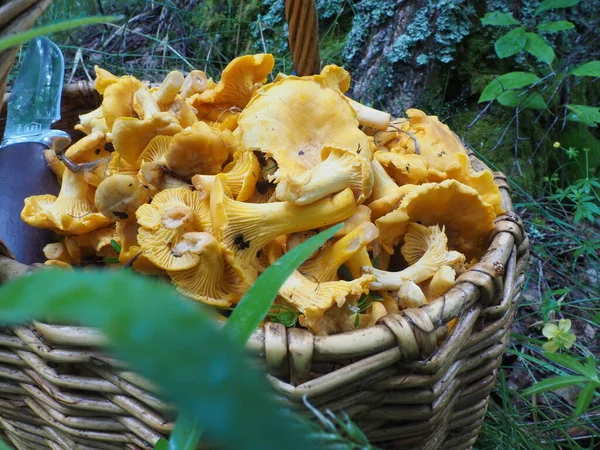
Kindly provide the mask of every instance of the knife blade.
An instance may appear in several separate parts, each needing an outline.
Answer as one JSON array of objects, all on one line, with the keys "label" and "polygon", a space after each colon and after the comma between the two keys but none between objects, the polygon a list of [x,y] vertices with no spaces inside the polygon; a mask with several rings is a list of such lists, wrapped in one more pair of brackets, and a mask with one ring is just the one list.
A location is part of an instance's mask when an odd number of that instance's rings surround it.
[{"label": "knife blade", "polygon": [[61,51],[53,42],[46,38],[37,38],[29,43],[19,71],[8,103],[7,120],[5,131],[0,147],[0,237],[12,251],[18,261],[28,264],[43,261],[43,247],[57,238],[52,232],[32,227],[20,220],[20,213],[24,204],[24,199],[30,196],[44,194],[58,195],[59,187],[57,178],[47,165],[42,151],[49,148],[63,150],[70,142],[70,136],[64,132],[51,129],[51,124],[60,118],[60,107],[64,70],[64,61]]}]

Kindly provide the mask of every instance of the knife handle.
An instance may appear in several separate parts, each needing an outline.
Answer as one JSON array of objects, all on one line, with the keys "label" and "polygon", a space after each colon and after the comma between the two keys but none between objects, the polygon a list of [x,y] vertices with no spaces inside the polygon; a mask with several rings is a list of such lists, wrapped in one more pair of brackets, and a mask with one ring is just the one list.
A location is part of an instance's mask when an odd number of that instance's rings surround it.
[{"label": "knife handle", "polygon": [[0,237],[14,254],[17,260],[25,264],[31,264],[44,261],[43,248],[46,244],[57,241],[57,235],[49,230],[32,227],[21,220],[20,215],[24,205],[24,199],[30,196],[45,194],[58,195],[60,187],[56,176],[48,166],[43,154],[47,147],[39,142],[13,144],[0,149]]}]

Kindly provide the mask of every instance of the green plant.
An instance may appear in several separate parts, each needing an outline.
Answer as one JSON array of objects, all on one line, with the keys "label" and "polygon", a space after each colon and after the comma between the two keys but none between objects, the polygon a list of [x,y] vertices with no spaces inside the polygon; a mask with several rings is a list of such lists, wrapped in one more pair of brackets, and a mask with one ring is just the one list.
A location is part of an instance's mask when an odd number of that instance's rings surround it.
[{"label": "green plant", "polygon": [[[549,116],[549,125],[545,134],[544,140],[553,127],[565,121],[571,121],[593,126],[600,122],[600,107],[583,104],[570,103],[567,99],[571,96],[562,94],[570,91],[574,78],[589,77],[600,77],[600,61],[589,61],[589,55],[582,52],[580,43],[574,45],[567,52],[562,46],[558,52],[556,41],[552,45],[543,36],[558,33],[574,33],[575,24],[567,20],[553,20],[556,16],[556,10],[564,10],[578,5],[581,0],[544,0],[539,5],[530,19],[523,22],[516,19],[509,13],[497,11],[486,14],[481,20],[482,24],[511,29],[495,41],[494,48],[498,58],[503,59],[515,56],[521,59],[518,64],[529,70],[505,73],[492,80],[482,91],[478,103],[489,102],[486,109],[495,101],[506,107],[516,108],[516,114],[508,125],[515,123],[518,137],[518,112],[526,109],[539,110]],[[528,54],[534,61],[523,56]]]},{"label": "green plant", "polygon": [[574,416],[579,416],[587,411],[594,397],[596,389],[600,388],[600,372],[597,367],[600,362],[593,356],[589,355],[583,364],[575,358],[565,354],[545,353],[544,356],[548,359],[578,374],[579,375],[563,375],[542,380],[522,392],[522,395],[527,396],[547,391],[573,386],[584,385],[579,394],[574,412]]}]

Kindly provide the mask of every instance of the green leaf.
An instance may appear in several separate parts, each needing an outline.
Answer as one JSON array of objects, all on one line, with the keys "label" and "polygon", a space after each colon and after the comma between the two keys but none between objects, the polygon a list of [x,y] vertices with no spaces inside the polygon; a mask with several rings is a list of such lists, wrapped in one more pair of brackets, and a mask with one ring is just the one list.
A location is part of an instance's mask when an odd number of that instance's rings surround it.
[{"label": "green leaf", "polygon": [[7,444],[1,439],[0,440],[0,450],[13,450],[12,447],[11,447]]},{"label": "green leaf", "polygon": [[538,31],[547,32],[555,32],[568,30],[573,28],[576,26],[572,22],[564,20],[557,21],[546,22],[538,25],[537,28]]},{"label": "green leaf", "polygon": [[497,101],[504,106],[514,107],[518,107],[521,109],[543,109],[547,107],[546,103],[541,95],[538,93],[533,92],[525,94],[523,90],[514,90],[510,91],[507,91],[498,96]]},{"label": "green leaf", "polygon": [[[554,362],[570,369],[573,371],[585,376],[589,376],[586,369],[584,365],[571,356],[565,354],[551,353],[545,353],[544,356]],[[592,377],[595,373],[595,369],[592,375]]]},{"label": "green leaf", "polygon": [[572,112],[567,115],[567,119],[572,121],[585,123],[590,126],[595,126],[595,124],[600,123],[600,107],[594,107],[583,105],[567,104],[569,105],[564,105]]},{"label": "green leaf", "polygon": [[341,228],[343,224],[338,224],[312,237],[285,254],[271,265],[267,269],[250,288],[236,307],[229,318],[223,330],[239,345],[244,345],[245,343],[267,314],[281,286],[298,267]]},{"label": "green leaf", "polygon": [[153,449],[154,450],[169,450],[168,447],[168,442],[166,439],[162,438],[156,442],[156,443]]},{"label": "green leaf", "polygon": [[199,423],[192,420],[184,414],[180,414],[177,419],[172,433],[169,439],[167,450],[196,450],[202,434],[202,429]]},{"label": "green leaf", "polygon": [[513,18],[512,15],[504,13],[498,11],[494,11],[486,14],[481,20],[482,24],[487,25],[497,26],[501,26],[520,25],[520,22]]},{"label": "green leaf", "polygon": [[569,72],[572,75],[579,76],[583,76],[600,77],[600,61],[590,61],[575,68]]},{"label": "green leaf", "polygon": [[568,375],[566,376],[562,376],[545,379],[541,381],[536,383],[532,386],[522,392],[522,395],[526,396],[550,390],[554,390],[570,386],[584,383],[588,381],[588,378],[583,376],[574,376]]},{"label": "green leaf", "polygon": [[538,60],[547,64],[551,64],[555,58],[555,53],[552,47],[546,43],[546,42],[541,36],[536,33],[526,33],[526,39],[525,50],[532,55],[538,59]]},{"label": "green leaf", "polygon": [[0,40],[0,52],[15,46],[26,42],[36,37],[45,35],[56,32],[64,31],[83,26],[120,20],[122,17],[114,16],[95,16],[91,17],[79,18],[55,23],[31,29],[27,31],[5,37]]},{"label": "green leaf", "polygon": [[205,432],[216,442],[227,448],[262,449],[308,449],[299,420],[276,403],[263,373],[250,363],[244,350],[218,328],[207,309],[178,295],[171,286],[157,284],[155,280],[120,271],[64,271],[48,269],[16,280],[0,287],[0,321],[4,324],[18,324],[50,315],[57,320],[82,323],[89,326],[100,328],[114,347],[116,357],[127,362],[137,371],[159,385],[166,400],[174,403],[181,413],[203,425]]},{"label": "green leaf", "polygon": [[544,11],[553,9],[564,8],[575,6],[581,1],[579,0],[545,0],[536,8],[534,15],[536,15]]},{"label": "green leaf", "polygon": [[540,80],[535,74],[526,72],[520,72],[516,71],[501,75],[488,84],[484,89],[478,101],[479,103],[494,100],[505,91],[528,86]]},{"label": "green leaf", "polygon": [[574,412],[574,416],[577,417],[583,414],[588,411],[590,405],[593,399],[596,388],[600,386],[598,383],[592,382],[588,382],[583,388],[580,392],[577,399],[576,406]]},{"label": "green leaf", "polygon": [[525,46],[527,39],[526,33],[524,27],[518,27],[501,36],[494,44],[495,51],[499,58],[504,58],[512,56],[520,52]]},{"label": "green leaf", "polygon": [[122,250],[122,248],[120,244],[116,241],[113,239],[111,239],[110,243],[112,248],[118,253],[120,254]]}]

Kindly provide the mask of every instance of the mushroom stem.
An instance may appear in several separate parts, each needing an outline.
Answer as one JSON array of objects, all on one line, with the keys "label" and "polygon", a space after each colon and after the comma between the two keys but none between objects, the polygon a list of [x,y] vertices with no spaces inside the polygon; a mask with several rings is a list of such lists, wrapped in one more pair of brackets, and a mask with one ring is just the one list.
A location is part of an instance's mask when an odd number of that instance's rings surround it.
[{"label": "mushroom stem", "polygon": [[344,264],[350,272],[353,278],[359,278],[362,274],[361,269],[362,267],[371,266],[372,268],[372,263],[367,250],[366,245],[352,255]]},{"label": "mushroom stem", "polygon": [[347,98],[351,106],[357,114],[357,120],[361,125],[384,131],[387,130],[391,117],[391,115],[373,108],[369,107],[349,98]]},{"label": "mushroom stem", "polygon": [[143,111],[143,115],[142,119],[149,118],[160,111],[160,109],[156,99],[146,88],[140,88],[134,94],[136,102],[137,102]]},{"label": "mushroom stem", "polygon": [[171,71],[165,78],[158,89],[153,95],[157,103],[162,109],[166,109],[175,99],[184,82],[184,78],[181,72],[177,71]]}]

